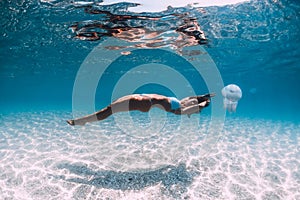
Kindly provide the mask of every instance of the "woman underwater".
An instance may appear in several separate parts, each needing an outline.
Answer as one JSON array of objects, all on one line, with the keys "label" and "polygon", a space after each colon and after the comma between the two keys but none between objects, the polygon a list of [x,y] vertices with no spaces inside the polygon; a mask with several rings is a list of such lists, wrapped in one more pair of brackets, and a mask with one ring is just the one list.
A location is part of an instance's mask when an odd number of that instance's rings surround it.
[{"label": "woman underwater", "polygon": [[198,113],[205,107],[207,107],[210,103],[210,98],[216,95],[214,94],[208,94],[197,96],[193,96],[187,97],[181,100],[174,97],[167,97],[162,95],[156,94],[131,94],[133,95],[128,95],[120,98],[115,101],[106,107],[90,115],[85,116],[77,119],[67,120],[67,123],[71,125],[84,125],[88,122],[91,122],[103,120],[107,118],[114,113],[121,112],[131,111],[136,110],[143,112],[148,112],[151,108],[156,107],[169,112],[173,113],[177,115],[187,115],[189,118],[191,114]]}]

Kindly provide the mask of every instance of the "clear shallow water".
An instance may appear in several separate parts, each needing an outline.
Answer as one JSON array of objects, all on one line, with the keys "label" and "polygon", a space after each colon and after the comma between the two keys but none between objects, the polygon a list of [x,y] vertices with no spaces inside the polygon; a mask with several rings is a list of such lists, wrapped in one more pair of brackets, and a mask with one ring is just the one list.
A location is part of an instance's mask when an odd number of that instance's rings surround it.
[{"label": "clear shallow water", "polygon": [[280,123],[270,120],[228,119],[219,140],[213,147],[208,154],[201,154],[201,147],[205,142],[205,131],[208,126],[209,117],[202,117],[202,124],[198,127],[197,131],[189,126],[190,121],[186,121],[184,126],[180,130],[171,124],[179,121],[175,116],[172,123],[167,123],[164,129],[152,135],[143,135],[135,132],[137,127],[127,127],[133,133],[129,136],[116,126],[113,120],[109,120],[104,123],[91,124],[84,127],[71,128],[63,122],[65,118],[69,118],[72,113],[58,112],[36,112],[34,113],[20,113],[17,120],[13,115],[2,116],[0,132],[1,138],[1,161],[0,193],[1,197],[13,197],[13,199],[112,199],[256,199],[299,199],[300,164],[299,159],[299,138],[300,128],[299,124],[289,123]]},{"label": "clear shallow water", "polygon": [[[243,97],[239,103],[237,113],[227,114],[223,131],[210,132],[217,138],[207,153],[203,148],[207,143],[207,131],[210,120],[210,107],[204,110],[200,117],[184,118],[182,122],[177,116],[167,115],[155,110],[150,117],[142,113],[133,113],[132,117],[136,124],[129,124],[125,115],[118,115],[122,128],[118,127],[111,118],[101,123],[90,124],[85,127],[70,127],[65,123],[66,119],[72,118],[72,91],[77,71],[85,58],[103,39],[95,41],[84,41],[74,38],[76,35],[70,27],[79,22],[81,28],[87,25],[87,20],[107,21],[107,16],[84,12],[84,8],[60,1],[43,2],[33,1],[0,1],[2,11],[0,15],[1,30],[0,51],[0,158],[1,162],[0,198],[25,199],[92,199],[99,198],[126,199],[299,199],[300,171],[299,166],[299,96],[300,59],[299,44],[299,3],[292,1],[252,1],[233,6],[209,7],[202,9],[189,7],[175,8],[159,13],[145,13],[149,21],[133,20],[132,26],[143,24],[147,30],[162,31],[161,36],[166,38],[166,44],[173,44],[174,29],[188,18],[169,15],[186,13],[188,17],[195,17],[209,42],[203,47],[215,62],[225,84],[237,83],[243,91]],[[119,4],[112,6],[104,6],[99,8],[117,15],[129,14],[123,9],[129,4]],[[103,93],[97,92],[95,98],[97,102],[96,109],[101,108],[109,103],[109,96],[103,98]],[[163,87],[152,86],[138,89],[143,93],[159,91],[168,95],[170,91]],[[114,80],[125,66],[119,65],[108,77]],[[152,18],[164,15],[164,23],[156,23]],[[200,94],[208,90],[199,84],[195,89]],[[151,120],[156,122],[149,127]],[[167,118],[166,125],[161,123]],[[158,76],[163,70],[157,70]],[[219,96],[221,91],[215,91]],[[182,40],[176,44],[182,44]]]},{"label": "clear shallow water", "polygon": [[[169,15],[171,13],[186,13],[190,17],[196,17],[208,40],[208,45],[204,47],[216,64],[222,76],[224,84],[236,83],[241,86],[244,96],[243,101],[240,102],[238,114],[243,114],[256,118],[286,119],[299,121],[299,108],[298,104],[299,94],[299,43],[299,3],[292,1],[253,1],[235,6],[208,7],[203,10],[188,8],[177,8],[161,13],[145,14],[151,16]],[[54,5],[35,1],[31,2],[23,1],[9,3],[2,0],[1,8],[10,7],[1,13],[1,59],[1,110],[29,110],[33,107],[48,109],[48,107],[71,110],[72,90],[77,71],[85,58],[100,41],[91,42],[74,39],[75,34],[69,29],[75,22],[85,22],[89,20],[97,20],[102,22],[108,19],[103,15],[86,13],[83,8],[71,6],[72,4],[55,1]],[[142,23],[149,29],[167,31],[174,29],[181,20],[170,16],[164,23],[156,23],[150,20],[145,22],[137,21],[133,23]],[[99,8],[116,14],[124,14],[124,4]],[[99,102],[99,108],[110,102]],[[197,93],[203,93],[200,89]]]}]

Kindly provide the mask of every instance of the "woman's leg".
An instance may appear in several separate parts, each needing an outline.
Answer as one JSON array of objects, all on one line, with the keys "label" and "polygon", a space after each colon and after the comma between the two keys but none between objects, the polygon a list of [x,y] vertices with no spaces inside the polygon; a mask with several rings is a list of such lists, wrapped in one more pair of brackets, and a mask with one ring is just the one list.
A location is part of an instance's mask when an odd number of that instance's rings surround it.
[{"label": "woman's leg", "polygon": [[84,117],[72,120],[67,120],[68,124],[73,125],[84,125],[88,122],[92,122],[106,119],[108,117],[114,113],[120,112],[124,112],[134,110],[138,110],[144,112],[148,112],[151,108],[152,104],[151,102],[151,98],[147,97],[148,96],[134,95],[129,95],[121,98],[115,101],[110,105],[103,109],[90,115],[84,116]]},{"label": "woman's leg", "polygon": [[112,115],[112,111],[111,106],[107,106],[107,107],[101,110],[90,115],[85,116],[81,118],[79,118],[72,120],[67,120],[67,123],[70,125],[84,125],[88,122],[93,122],[106,119],[108,117],[111,115]]},{"label": "woman's leg", "polygon": [[152,98],[146,95],[135,94],[133,95],[129,95],[121,98],[115,101],[111,104],[112,110],[113,113],[131,111],[136,110],[144,112],[148,112],[151,108],[152,104],[151,99]]}]

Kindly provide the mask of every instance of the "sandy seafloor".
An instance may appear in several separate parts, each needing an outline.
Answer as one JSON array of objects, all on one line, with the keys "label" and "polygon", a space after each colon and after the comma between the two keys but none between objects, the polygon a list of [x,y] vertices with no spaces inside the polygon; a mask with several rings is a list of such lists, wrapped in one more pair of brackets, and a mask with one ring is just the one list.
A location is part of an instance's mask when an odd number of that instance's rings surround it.
[{"label": "sandy seafloor", "polygon": [[[84,127],[69,127],[64,120],[71,117],[71,113],[63,112],[27,112],[1,115],[0,136],[0,199],[151,199],[256,199],[273,200],[300,199],[300,124],[268,120],[237,118],[233,116],[226,117],[224,128],[218,141],[212,145],[211,149],[205,153],[201,149],[205,142],[209,116],[202,116],[198,127],[190,126],[196,116],[182,122],[182,126],[176,126],[178,117],[174,116],[171,121],[166,123],[163,128],[156,132],[147,127],[142,130],[136,127],[129,127],[126,133],[116,126],[112,118],[100,123],[89,124]],[[146,120],[145,114],[135,113],[141,115],[140,120]]]}]

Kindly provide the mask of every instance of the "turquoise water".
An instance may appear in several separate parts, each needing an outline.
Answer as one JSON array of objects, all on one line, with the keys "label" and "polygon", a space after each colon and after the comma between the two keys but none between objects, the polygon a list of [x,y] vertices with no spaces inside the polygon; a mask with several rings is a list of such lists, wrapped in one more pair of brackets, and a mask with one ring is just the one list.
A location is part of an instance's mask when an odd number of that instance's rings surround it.
[{"label": "turquoise water", "polygon": [[[245,2],[235,5],[206,7],[202,9],[191,7],[170,8],[163,12],[142,14],[147,20],[131,20],[107,23],[109,15],[88,13],[83,10],[91,8],[66,1],[1,1],[0,58],[0,199],[174,199],[299,199],[300,171],[299,154],[300,126],[299,107],[300,91],[300,44],[299,29],[300,4],[296,1],[264,1]],[[145,64],[157,58],[157,62],[171,65],[190,82],[195,93],[215,92],[217,96],[212,99],[212,105],[204,109],[201,115],[194,115],[190,118],[166,114],[156,108],[148,114],[137,112],[121,113],[102,122],[89,124],[84,127],[69,127],[64,120],[104,107],[111,102],[114,85],[123,75],[134,74],[128,78],[137,85],[132,92],[141,93],[159,93],[167,96],[176,95],[177,85],[169,88],[157,81],[160,77],[164,80],[171,78],[161,65],[153,65],[150,72],[145,66],[129,74],[130,65]],[[107,63],[113,63],[100,80],[93,97],[96,105],[88,105],[79,114],[74,107],[74,93],[79,71],[92,51],[102,48],[101,44],[123,45],[125,39],[108,36],[92,41],[78,39],[72,29],[76,22],[81,31],[90,23],[94,26],[87,31],[106,32],[94,24],[139,27],[157,34],[166,41],[160,48],[172,47],[167,57],[151,47],[153,40],[145,38],[138,42],[150,45],[145,49],[136,46],[137,51],[114,60],[110,56],[114,50],[104,48],[97,62],[107,59]],[[184,55],[179,47],[178,34],[175,30],[185,19],[196,18],[207,39],[207,44],[193,46],[186,42],[187,49],[192,48],[201,52],[195,58],[209,55],[220,74],[224,85],[235,83],[244,91],[236,113],[228,113],[221,123],[213,125],[213,107],[224,112],[222,107],[218,107],[218,99],[222,99],[220,91],[210,91],[208,83],[192,70],[180,57]],[[97,6],[91,3],[93,9],[112,12],[112,16],[125,15],[138,16],[125,10],[130,4],[120,3],[110,6]],[[158,79],[143,85],[137,84],[148,73]],[[125,91],[127,85],[121,84],[121,93]],[[152,53],[150,57],[145,56],[144,52]],[[134,41],[126,41],[126,45],[131,45]],[[190,88],[183,86],[187,93]]]}]

